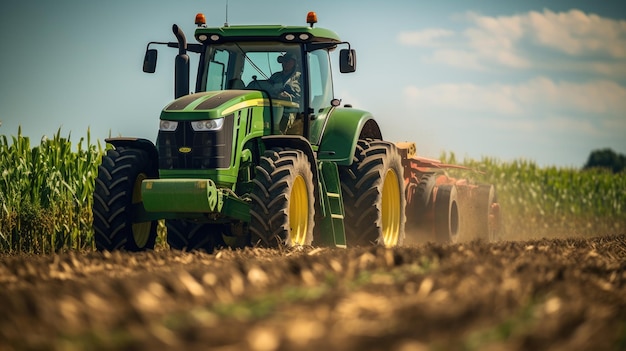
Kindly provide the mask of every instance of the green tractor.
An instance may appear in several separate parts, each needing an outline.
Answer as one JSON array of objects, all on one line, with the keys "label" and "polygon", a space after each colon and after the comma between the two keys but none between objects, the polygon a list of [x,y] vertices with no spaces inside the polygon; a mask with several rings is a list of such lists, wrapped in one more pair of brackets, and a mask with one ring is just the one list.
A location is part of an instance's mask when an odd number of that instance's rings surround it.
[{"label": "green tractor", "polygon": [[[370,113],[352,108],[334,97],[331,73],[331,52],[339,49],[339,72],[348,74],[356,70],[356,52],[333,31],[315,27],[316,15],[309,12],[306,26],[237,26],[207,27],[202,13],[196,16],[195,44],[188,44],[179,26],[172,26],[177,42],[150,42],[142,68],[149,73],[156,71],[157,51],[150,45],[159,44],[179,49],[175,61],[175,100],[162,110],[156,145],[149,140],[136,138],[106,138],[112,147],[103,158],[97,176],[93,207],[96,249],[137,251],[154,248],[158,220],[165,220],[168,244],[172,249],[212,251],[219,247],[261,246],[266,247],[316,245],[338,247],[375,244],[393,247],[404,243],[406,215],[437,211],[438,222],[424,226],[436,230],[441,241],[455,241],[462,222],[455,181],[448,177],[434,179],[439,173],[423,168],[427,166],[442,167],[415,157],[410,150],[415,145],[401,146],[384,140],[379,126]],[[484,219],[483,232],[490,231],[497,207],[492,188],[478,206]],[[189,52],[199,55],[195,93],[189,93]],[[407,197],[416,199],[415,204],[407,203]]]},{"label": "green tractor", "polygon": [[[329,53],[340,46],[340,71],[345,74],[356,70],[356,53],[332,31],[315,27],[314,13],[308,16],[309,26],[243,26],[207,27],[201,13],[196,18],[195,38],[200,44],[188,44],[182,31],[174,24],[173,30],[178,42],[160,43],[179,50],[175,63],[175,100],[162,110],[156,146],[148,140],[133,138],[112,138],[105,140],[114,147],[102,159],[96,184],[93,209],[96,247],[100,250],[140,250],[154,248],[158,220],[165,219],[168,245],[175,249],[212,251],[215,247],[258,245],[268,247],[303,245],[343,246],[375,243],[391,246],[402,245],[405,224],[403,170],[400,157],[394,144],[384,141],[378,125],[369,113],[340,105],[340,101],[334,98]],[[189,94],[189,52],[199,54],[196,93]],[[155,72],[157,52],[148,45],[143,71]],[[297,81],[286,84],[280,75],[286,60],[292,61],[296,72],[289,78]]]}]

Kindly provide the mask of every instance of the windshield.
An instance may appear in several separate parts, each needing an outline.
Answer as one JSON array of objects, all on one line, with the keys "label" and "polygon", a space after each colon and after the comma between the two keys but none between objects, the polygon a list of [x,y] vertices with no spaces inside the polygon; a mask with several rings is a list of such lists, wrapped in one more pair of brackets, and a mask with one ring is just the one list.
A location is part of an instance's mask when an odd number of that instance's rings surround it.
[{"label": "windshield", "polygon": [[[237,43],[227,43],[209,46],[207,54],[207,68],[203,74],[201,87],[207,91],[234,89],[254,89],[267,90],[273,97],[280,98],[280,92],[277,83],[284,83],[290,78],[289,74],[300,72],[301,60],[300,45],[290,45],[273,42],[262,42],[246,43],[239,42]],[[293,62],[293,67],[289,67],[289,71],[285,73],[285,65],[289,63],[283,61]],[[296,95],[289,91],[291,95]]]}]

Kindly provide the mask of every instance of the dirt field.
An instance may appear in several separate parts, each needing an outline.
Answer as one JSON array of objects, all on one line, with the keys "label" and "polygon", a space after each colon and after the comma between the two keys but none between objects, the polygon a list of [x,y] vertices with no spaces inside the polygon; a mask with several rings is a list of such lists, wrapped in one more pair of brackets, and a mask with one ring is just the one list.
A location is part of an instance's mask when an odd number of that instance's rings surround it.
[{"label": "dirt field", "polygon": [[342,250],[313,248],[291,252],[265,250],[223,251],[213,254],[160,251],[136,254],[114,253],[70,253],[47,256],[0,256],[0,350],[72,350],[76,349],[171,350],[392,350],[396,351],[439,350],[626,350],[626,235],[585,239],[565,239],[448,245],[424,244],[390,250],[377,247]]}]

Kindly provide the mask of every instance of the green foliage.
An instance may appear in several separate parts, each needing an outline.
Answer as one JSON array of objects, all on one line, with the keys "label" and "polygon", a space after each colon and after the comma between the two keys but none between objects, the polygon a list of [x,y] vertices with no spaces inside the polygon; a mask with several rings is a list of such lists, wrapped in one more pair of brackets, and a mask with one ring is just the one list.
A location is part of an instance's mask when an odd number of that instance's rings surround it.
[{"label": "green foliage", "polygon": [[[534,162],[526,160],[516,160],[509,162],[501,162],[492,158],[484,158],[480,160],[467,160],[462,164],[476,171],[459,171],[450,172],[452,176],[468,178],[478,182],[491,183],[496,186],[498,200],[500,204],[505,238],[536,238],[560,236],[585,236],[611,234],[623,234],[626,230],[626,178],[621,174],[617,174],[605,169],[592,169],[585,171],[570,168],[546,167],[539,167]],[[456,157],[452,154],[442,154],[441,161],[448,163]]]},{"label": "green foliage", "polygon": [[626,155],[618,154],[611,149],[607,149],[595,150],[591,152],[586,163],[583,168],[585,169],[602,168],[610,170],[615,173],[622,172],[626,167]]},{"label": "green foliage", "polygon": [[1,203],[0,224],[0,250],[7,252],[51,252],[66,248],[82,249],[92,247],[92,229],[91,204],[97,170],[103,150],[99,144],[92,145],[89,130],[86,139],[81,138],[74,150],[69,138],[60,137],[60,129],[52,139],[43,138],[38,146],[31,147],[30,138],[22,136],[20,127],[17,136],[13,136],[11,141],[4,135],[0,136],[0,199]]},{"label": "green foliage", "polygon": [[[92,144],[89,133],[73,147],[69,137],[62,138],[59,131],[50,139],[42,139],[39,145],[32,147],[29,138],[23,137],[19,128],[18,135],[10,138],[0,134],[0,252],[52,252],[64,249],[93,249],[91,204],[97,169],[104,151],[99,142]],[[489,157],[478,160],[467,160],[462,164],[477,171],[450,171],[452,176],[471,179],[477,182],[495,184],[501,209],[504,239],[552,237],[559,235],[579,235],[583,236],[624,233],[626,229],[626,176],[596,167],[585,171],[553,167],[538,167],[533,161],[521,160],[502,162]],[[165,226],[159,221],[159,246],[164,246]],[[456,164],[455,154],[442,154],[441,161]]]}]

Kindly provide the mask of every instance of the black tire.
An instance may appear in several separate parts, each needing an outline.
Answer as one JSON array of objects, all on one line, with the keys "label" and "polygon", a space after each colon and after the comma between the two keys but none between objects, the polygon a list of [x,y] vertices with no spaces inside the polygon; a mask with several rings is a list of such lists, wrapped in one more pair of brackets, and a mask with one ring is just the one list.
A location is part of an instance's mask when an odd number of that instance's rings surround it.
[{"label": "black tire", "polygon": [[250,239],[253,246],[269,247],[310,245],[313,240],[315,205],[313,175],[309,161],[305,153],[299,150],[268,149],[261,158],[260,163],[256,168],[256,175],[253,181],[253,188],[250,195],[251,205]]},{"label": "black tire", "polygon": [[199,223],[191,221],[179,219],[173,220],[166,220],[167,232],[167,242],[171,249],[181,250],[185,251],[200,250],[210,253],[217,249],[226,246],[222,238],[223,226],[218,224]]},{"label": "black tire", "polygon": [[145,150],[121,147],[114,150],[109,150],[106,155],[102,157],[102,162],[98,169],[98,175],[96,179],[92,205],[93,218],[94,238],[97,250],[102,251],[124,250],[129,251],[141,251],[154,248],[157,232],[157,221],[133,223],[133,206],[143,206],[141,198],[141,183],[145,178],[158,178],[158,169]]},{"label": "black tire", "polygon": [[497,225],[493,217],[496,215],[492,206],[496,201],[496,193],[494,185],[482,185],[478,185],[478,186],[474,191],[468,212],[472,226],[471,230],[472,234],[472,238],[488,241],[495,241],[497,236]]},{"label": "black tire", "polygon": [[[375,244],[389,246],[398,246],[403,244],[405,237],[405,224],[406,220],[405,205],[406,200],[401,157],[392,143],[378,140],[358,140],[352,165],[344,167],[340,167],[339,171],[345,210],[345,224],[346,240],[348,245],[368,245]],[[387,188],[390,183],[392,187]]]},{"label": "black tire", "polygon": [[442,243],[454,243],[458,242],[460,235],[460,223],[459,208],[457,198],[457,191],[456,186],[447,184],[437,187],[434,209],[435,227],[436,241]]},{"label": "black tire", "polygon": [[425,222],[425,216],[433,204],[433,191],[435,187],[437,177],[441,174],[433,172],[425,173],[420,177],[419,182],[415,187],[411,196],[411,200],[410,204],[407,204],[408,210],[407,222],[410,222],[412,226],[422,226]]}]

